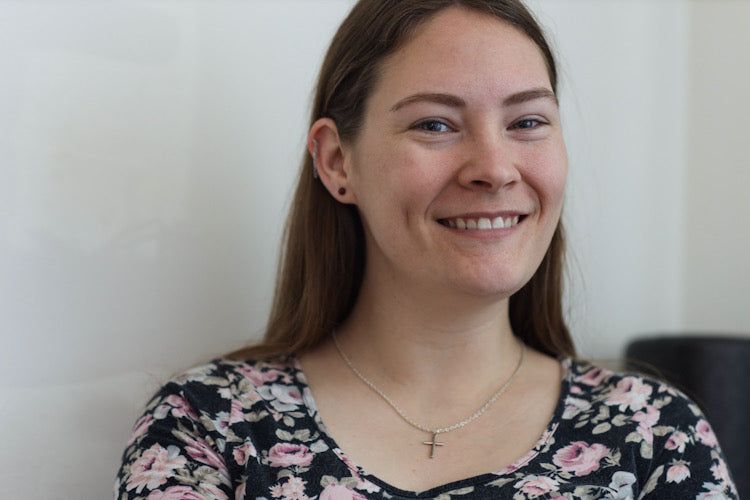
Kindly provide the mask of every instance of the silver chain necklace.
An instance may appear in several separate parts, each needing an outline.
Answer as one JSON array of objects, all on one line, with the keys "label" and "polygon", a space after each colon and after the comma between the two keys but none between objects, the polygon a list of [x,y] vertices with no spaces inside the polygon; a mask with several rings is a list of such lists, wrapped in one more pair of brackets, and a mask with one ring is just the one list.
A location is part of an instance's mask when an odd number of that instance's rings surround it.
[{"label": "silver chain necklace", "polygon": [[344,361],[357,377],[388,403],[403,420],[412,426],[416,428],[432,435],[432,439],[428,441],[424,441],[423,444],[431,447],[429,457],[434,459],[435,448],[446,444],[437,440],[438,434],[447,433],[465,426],[481,416],[506,390],[519,373],[525,358],[526,345],[522,343],[520,359],[515,370],[508,380],[473,414],[461,421],[450,426],[436,429],[425,426],[418,423],[411,418],[390,398],[372,382],[359,371],[344,352],[339,343],[336,332],[332,332],[332,338],[336,348]]}]

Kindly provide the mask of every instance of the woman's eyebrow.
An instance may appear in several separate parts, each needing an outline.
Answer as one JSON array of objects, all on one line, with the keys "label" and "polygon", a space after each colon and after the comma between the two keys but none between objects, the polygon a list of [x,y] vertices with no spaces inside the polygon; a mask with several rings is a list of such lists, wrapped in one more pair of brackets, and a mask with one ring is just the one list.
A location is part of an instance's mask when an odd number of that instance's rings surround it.
[{"label": "woman's eyebrow", "polygon": [[503,100],[503,106],[511,106],[524,103],[532,100],[541,99],[550,99],[554,101],[556,105],[559,104],[555,93],[550,89],[543,87],[539,87],[512,94]]},{"label": "woman's eyebrow", "polygon": [[[458,96],[452,94],[438,93],[418,93],[409,96],[399,101],[391,107],[390,111],[394,112],[406,106],[420,102],[430,102],[447,106],[461,108],[466,106],[466,101]],[[557,106],[558,102],[557,97],[553,91],[544,87],[538,87],[518,92],[507,97],[502,102],[503,106],[511,106],[538,99],[550,99],[554,101]]]},{"label": "woman's eyebrow", "polygon": [[391,107],[390,111],[394,112],[408,105],[419,102],[430,102],[444,105],[452,107],[465,107],[466,103],[464,100],[457,96],[451,94],[437,93],[418,93],[407,97],[397,102],[395,105]]}]

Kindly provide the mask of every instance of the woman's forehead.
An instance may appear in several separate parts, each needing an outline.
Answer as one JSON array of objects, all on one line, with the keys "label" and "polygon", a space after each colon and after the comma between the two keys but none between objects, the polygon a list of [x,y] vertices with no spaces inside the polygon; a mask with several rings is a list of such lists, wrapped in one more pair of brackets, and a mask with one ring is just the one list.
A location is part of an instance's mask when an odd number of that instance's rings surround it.
[{"label": "woman's forehead", "polygon": [[440,11],[422,25],[407,42],[383,61],[378,89],[388,94],[397,93],[411,94],[422,93],[428,90],[432,92],[469,93],[485,90],[502,94],[509,94],[532,88],[551,87],[547,66],[542,52],[535,42],[517,28],[493,16],[464,8],[451,7]]}]

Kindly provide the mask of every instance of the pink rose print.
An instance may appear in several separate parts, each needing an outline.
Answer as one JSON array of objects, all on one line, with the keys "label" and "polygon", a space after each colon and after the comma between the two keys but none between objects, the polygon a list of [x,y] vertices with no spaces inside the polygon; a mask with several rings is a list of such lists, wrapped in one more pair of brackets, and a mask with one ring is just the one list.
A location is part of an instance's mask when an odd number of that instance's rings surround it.
[{"label": "pink rose print", "polygon": [[277,411],[270,407],[269,412],[274,420],[278,422],[279,421],[283,418],[283,415]]},{"label": "pink rose print", "polygon": [[675,461],[672,466],[668,469],[666,477],[667,482],[679,483],[690,477],[690,471],[685,462],[683,461]]},{"label": "pink rose print", "polygon": [[184,486],[172,486],[163,491],[154,491],[150,493],[146,500],[205,500],[203,496],[196,493],[190,487]]},{"label": "pink rose print", "polygon": [[223,457],[218,454],[202,439],[197,440],[190,438],[186,438],[187,444],[185,449],[190,457],[202,463],[206,464],[219,470],[226,470],[226,465]]},{"label": "pink rose print", "polygon": [[625,411],[628,407],[633,411],[638,411],[645,407],[648,399],[652,392],[652,387],[643,383],[643,381],[635,377],[625,377],[618,383],[616,388],[609,396],[606,401],[607,405],[612,406],[619,405],[619,411]]},{"label": "pink rose print", "polygon": [[271,495],[275,498],[281,498],[285,500],[309,500],[309,497],[305,493],[305,489],[306,481],[294,476],[288,478],[287,482],[282,485],[274,485],[271,489]]},{"label": "pink rose print", "polygon": [[234,399],[231,403],[231,407],[229,421],[229,425],[237,423],[242,422],[246,419],[245,418],[242,406],[240,402]]},{"label": "pink rose print", "polygon": [[[283,383],[287,384],[291,383],[293,379],[291,375],[286,371],[287,369],[285,365],[276,363],[278,364],[269,364],[270,368],[267,372],[269,377],[274,377],[270,380],[279,380]],[[302,369],[301,368],[298,364],[298,368]]]},{"label": "pink rose print", "polygon": [[277,375],[271,373],[271,376],[258,369],[253,366],[247,365],[238,368],[237,371],[247,378],[251,382],[253,386],[257,387],[261,386],[266,382],[271,382],[275,380]]},{"label": "pink rose print", "polygon": [[522,480],[514,484],[515,488],[520,490],[531,498],[536,498],[546,494],[557,489],[559,485],[557,481],[549,477],[532,475],[526,477]]},{"label": "pink rose print", "polygon": [[184,457],[180,456],[177,448],[171,445],[167,450],[158,444],[154,444],[152,447],[145,451],[141,457],[132,465],[131,471],[131,475],[128,481],[127,491],[135,489],[136,493],[140,493],[144,487],[151,489],[157,488],[165,483],[169,477],[174,476],[173,471],[184,466],[187,461]]},{"label": "pink rose print", "polygon": [[713,431],[708,423],[705,419],[701,419],[696,426],[696,433],[700,441],[705,445],[711,447],[716,446],[718,443],[717,439]]},{"label": "pink rose print", "polygon": [[241,446],[233,450],[233,457],[237,464],[244,466],[248,463],[249,458],[253,457],[257,457],[257,451],[254,446],[250,443],[246,443]]},{"label": "pink rose print", "polygon": [[681,431],[674,431],[670,436],[665,446],[666,450],[676,450],[681,453],[685,452],[685,448],[689,438],[687,434]]},{"label": "pink rose print", "polygon": [[313,455],[307,446],[287,443],[279,443],[270,448],[268,456],[269,462],[272,467],[305,466],[310,465],[313,459]]},{"label": "pink rose print", "polygon": [[553,457],[553,463],[561,468],[565,471],[573,472],[576,476],[583,476],[599,469],[601,459],[608,455],[611,451],[606,446],[599,444],[588,445],[585,441],[577,441],[557,451]]},{"label": "pink rose print", "polygon": [[364,496],[345,486],[332,484],[324,488],[319,498],[321,500],[368,500]]},{"label": "pink rose print", "polygon": [[640,423],[638,424],[637,431],[648,445],[653,445],[653,428],[657,423],[661,413],[652,405],[646,405],[646,411],[639,411],[632,416],[633,420]]},{"label": "pink rose print", "polygon": [[596,386],[600,384],[604,379],[612,374],[612,372],[608,370],[597,367],[588,371],[580,376],[576,377],[575,381],[585,385],[592,386]]},{"label": "pink rose print", "polygon": [[149,414],[142,417],[136,422],[129,440],[127,444],[129,446],[139,437],[145,434],[148,430],[151,425],[154,421],[153,416]]},{"label": "pink rose print", "polygon": [[253,366],[249,365],[244,365],[236,370],[250,380],[254,387],[259,387],[265,385],[266,383],[275,381],[280,378],[285,382],[291,382],[289,375],[282,371],[277,369],[260,370]]},{"label": "pink rose print", "polygon": [[187,416],[197,421],[199,417],[185,399],[183,394],[178,395],[171,395],[166,398],[165,402],[162,406],[168,405],[167,408],[171,406],[171,410],[172,416],[179,418]]}]

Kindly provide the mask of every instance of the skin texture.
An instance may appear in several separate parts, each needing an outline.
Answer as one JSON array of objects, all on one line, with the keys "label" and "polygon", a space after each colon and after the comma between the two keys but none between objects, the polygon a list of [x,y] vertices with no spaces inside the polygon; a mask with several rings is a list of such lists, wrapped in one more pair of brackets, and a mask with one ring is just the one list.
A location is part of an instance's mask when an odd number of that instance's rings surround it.
[{"label": "skin texture", "polygon": [[[378,84],[368,101],[362,129],[353,143],[341,142],[331,119],[319,119],[310,130],[310,143],[317,141],[319,178],[338,201],[357,205],[365,228],[367,259],[362,289],[352,313],[337,331],[343,347],[357,367],[416,420],[434,428],[450,425],[470,415],[509,378],[519,360],[520,347],[508,320],[508,298],[528,281],[543,258],[559,218],[563,201],[567,164],[558,108],[540,49],[525,35],[495,18],[462,8],[447,8],[425,23],[410,41],[385,61]],[[422,442],[430,437],[404,423],[395,412],[350,372],[329,341],[300,359],[326,425],[338,444],[366,470],[403,489],[421,490],[454,480],[500,469],[524,454],[535,444],[553,412],[560,386],[560,373],[557,361],[531,350],[517,380],[487,413],[468,426],[440,438],[447,443],[432,460]],[[447,220],[490,218],[521,218],[514,227],[477,231],[447,227]]]}]

